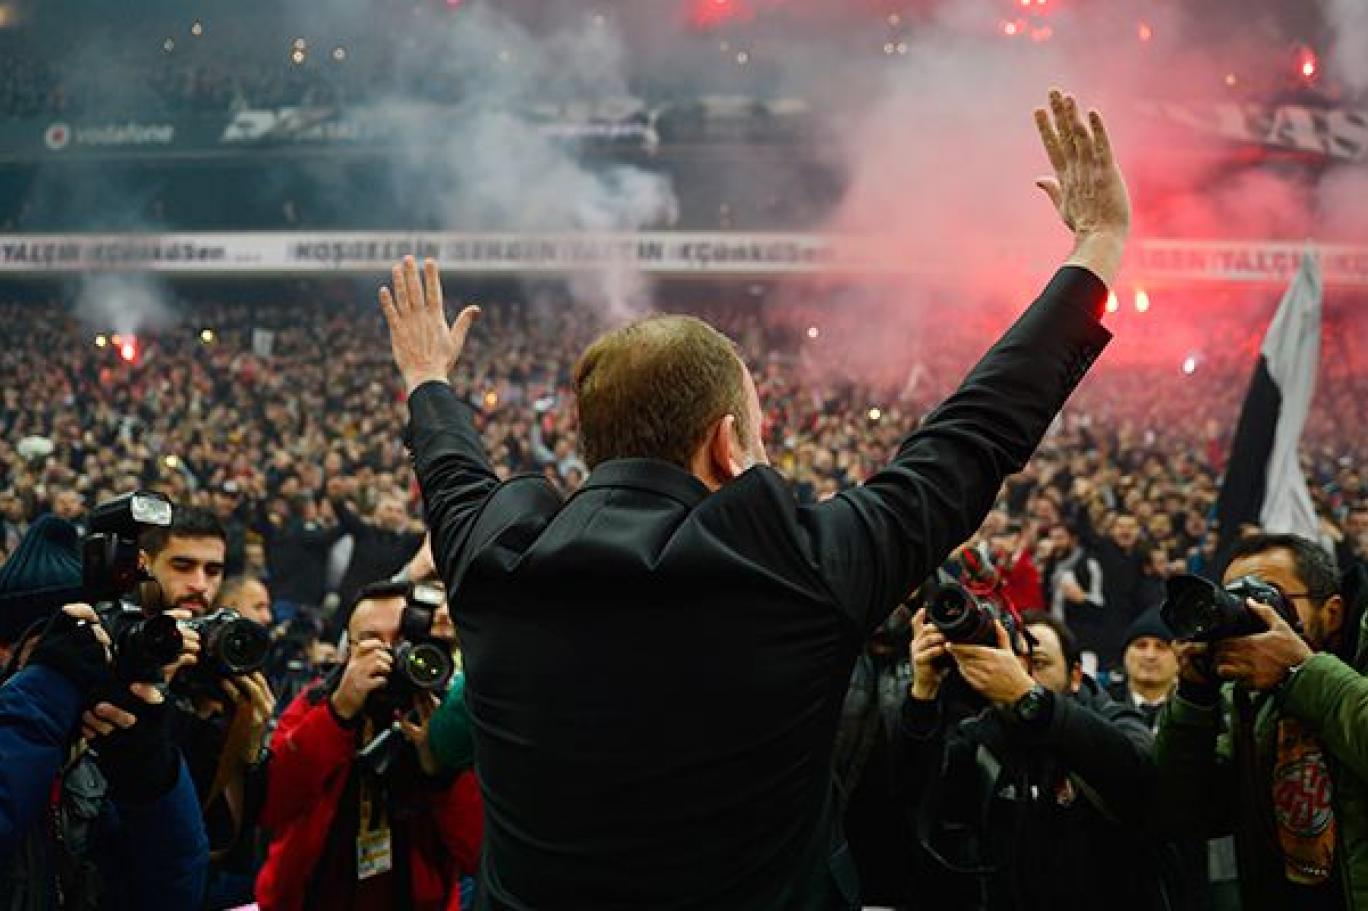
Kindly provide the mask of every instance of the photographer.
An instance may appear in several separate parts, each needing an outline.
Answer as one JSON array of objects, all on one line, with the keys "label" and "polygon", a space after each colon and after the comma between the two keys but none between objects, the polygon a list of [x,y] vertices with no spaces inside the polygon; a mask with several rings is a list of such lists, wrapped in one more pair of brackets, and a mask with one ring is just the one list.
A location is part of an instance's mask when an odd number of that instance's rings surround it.
[{"label": "photographer", "polygon": [[993,645],[953,643],[921,610],[914,619],[914,677],[901,719],[902,765],[920,847],[916,869],[917,897],[950,909],[1085,908],[1105,899],[1111,908],[1171,908],[1156,858],[1157,848],[1142,831],[1146,792],[1153,780],[1152,739],[1136,711],[1111,700],[1082,671],[1077,642],[1064,624],[1049,615],[1032,615],[1023,633],[1009,633],[1001,620],[992,620]]},{"label": "photographer", "polygon": [[1368,638],[1362,630],[1362,576],[1347,576],[1355,591],[1343,591],[1329,554],[1315,543],[1297,536],[1258,534],[1237,542],[1223,578],[1240,596],[1252,581],[1266,587],[1268,604],[1249,598],[1243,602],[1260,629],[1177,644],[1181,670],[1178,690],[1161,715],[1157,747],[1163,808],[1177,830],[1191,836],[1235,835],[1244,909],[1368,909],[1368,679]]},{"label": "photographer", "polygon": [[[347,629],[350,652],[344,668],[297,699],[282,715],[272,742],[273,758],[262,822],[273,834],[267,861],[257,881],[257,897],[264,911],[303,909],[413,908],[423,910],[452,908],[462,875],[474,872],[482,835],[482,812],[473,773],[445,771],[428,744],[428,731],[439,697],[430,691],[411,692],[398,685],[395,654],[402,640],[412,587],[405,583],[377,583],[362,588]],[[358,760],[362,752],[393,725],[399,715],[403,741],[395,745],[392,762],[382,772]]]},{"label": "photographer", "polygon": [[[256,817],[265,794],[265,743],[276,702],[262,671],[236,675],[181,669],[174,680],[173,733],[189,765],[203,811],[213,857],[208,899],[210,907],[224,907],[249,901],[255,868]],[[163,603],[202,623],[218,599],[226,558],[227,536],[215,516],[195,507],[176,507],[170,526],[147,529],[139,536],[149,573],[161,588]],[[246,585],[239,587],[238,594],[251,594]]]},{"label": "photographer", "polygon": [[110,639],[92,608],[83,604],[58,605],[79,596],[82,586],[81,560],[75,528],[50,516],[36,522],[12,558],[0,571],[0,641],[8,659],[0,692],[0,908],[186,909],[197,906],[203,893],[209,851],[189,775],[169,735],[165,700],[157,686],[146,682],[118,685],[110,669]]}]

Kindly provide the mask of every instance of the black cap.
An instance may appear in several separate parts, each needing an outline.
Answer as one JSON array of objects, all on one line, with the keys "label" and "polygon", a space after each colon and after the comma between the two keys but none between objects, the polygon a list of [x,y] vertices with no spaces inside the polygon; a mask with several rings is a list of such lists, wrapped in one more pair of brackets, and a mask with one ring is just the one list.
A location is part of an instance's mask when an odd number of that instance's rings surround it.
[{"label": "black cap", "polygon": [[1123,650],[1136,640],[1145,637],[1151,637],[1159,639],[1165,642],[1172,642],[1177,638],[1174,632],[1164,621],[1158,609],[1151,608],[1145,611],[1132,622],[1126,633]]},{"label": "black cap", "polygon": [[66,604],[83,600],[81,543],[77,529],[70,522],[46,513],[33,523],[11,556],[0,568],[0,643],[13,643],[35,622],[50,617]]}]

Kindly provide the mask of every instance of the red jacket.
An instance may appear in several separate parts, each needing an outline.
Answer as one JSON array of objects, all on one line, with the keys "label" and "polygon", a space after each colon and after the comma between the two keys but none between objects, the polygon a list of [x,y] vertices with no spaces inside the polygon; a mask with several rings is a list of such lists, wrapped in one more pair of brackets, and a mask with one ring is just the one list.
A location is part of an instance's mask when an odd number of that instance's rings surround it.
[{"label": "red jacket", "polygon": [[[298,696],[281,717],[272,739],[266,798],[259,821],[272,835],[267,858],[255,884],[259,907],[265,911],[301,911],[358,752],[358,731],[341,726],[325,699],[314,703],[307,692]],[[414,911],[459,911],[459,877],[475,872],[483,834],[483,813],[475,776],[466,770],[449,787],[426,794],[423,803],[430,811],[408,827],[412,904]]]}]

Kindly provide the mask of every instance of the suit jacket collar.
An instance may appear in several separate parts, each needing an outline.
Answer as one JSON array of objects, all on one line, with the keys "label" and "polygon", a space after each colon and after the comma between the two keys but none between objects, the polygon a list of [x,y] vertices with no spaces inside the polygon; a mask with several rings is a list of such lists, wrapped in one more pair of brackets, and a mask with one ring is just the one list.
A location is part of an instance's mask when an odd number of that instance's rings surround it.
[{"label": "suit jacket collar", "polygon": [[694,475],[677,466],[660,460],[631,458],[607,461],[594,468],[584,484],[584,489],[611,488],[631,488],[659,494],[671,498],[690,509],[698,505],[710,492],[705,484]]}]

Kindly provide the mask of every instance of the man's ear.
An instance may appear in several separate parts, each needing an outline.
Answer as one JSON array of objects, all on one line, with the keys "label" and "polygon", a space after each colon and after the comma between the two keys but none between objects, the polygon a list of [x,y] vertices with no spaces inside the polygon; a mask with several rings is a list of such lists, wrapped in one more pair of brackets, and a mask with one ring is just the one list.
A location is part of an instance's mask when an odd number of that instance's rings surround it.
[{"label": "man's ear", "polygon": [[728,413],[715,424],[709,444],[709,462],[713,473],[723,483],[732,480],[746,470],[736,426],[736,417]]},{"label": "man's ear", "polygon": [[1078,692],[1082,685],[1083,671],[1081,663],[1075,663],[1071,668],[1069,680],[1069,692],[1073,694]]},{"label": "man's ear", "polygon": [[1341,631],[1344,623],[1344,600],[1341,595],[1337,594],[1327,599],[1321,607],[1325,624],[1325,630],[1327,637],[1332,637]]}]

